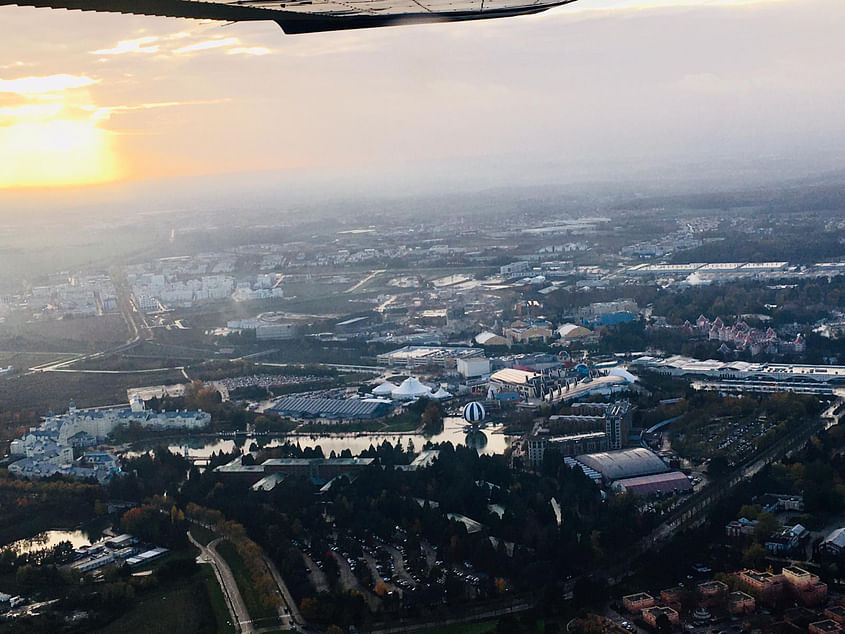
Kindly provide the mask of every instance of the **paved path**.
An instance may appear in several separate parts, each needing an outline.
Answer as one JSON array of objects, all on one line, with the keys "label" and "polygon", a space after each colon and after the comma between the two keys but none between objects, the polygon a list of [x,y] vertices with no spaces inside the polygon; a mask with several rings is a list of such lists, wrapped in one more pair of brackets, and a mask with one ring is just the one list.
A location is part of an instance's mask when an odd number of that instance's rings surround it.
[{"label": "paved path", "polygon": [[229,567],[223,558],[217,552],[215,547],[223,538],[218,538],[210,542],[207,547],[200,545],[188,531],[188,538],[200,551],[200,559],[212,565],[221,587],[237,631],[246,634],[252,634],[254,631],[248,611]]},{"label": "paved path", "polygon": [[279,590],[286,608],[283,613],[280,606],[280,620],[283,628],[291,629],[291,623],[298,625],[302,631],[307,631],[305,628],[305,622],[295,602],[278,570],[272,560],[268,556],[263,555],[264,560]]},{"label": "paved path", "polygon": [[389,553],[393,560],[395,572],[415,587],[418,585],[409,572],[406,567],[402,555],[398,549],[392,546],[386,545],[383,547]]},{"label": "paved path", "polygon": [[306,566],[311,571],[307,573],[311,582],[318,594],[324,592],[329,592],[330,589],[324,572],[308,554],[302,551],[302,556]]},{"label": "paved path", "polygon": [[402,590],[397,587],[392,581],[384,581],[385,577],[382,576],[383,573],[378,570],[376,561],[373,556],[365,552],[363,556],[369,570],[370,570],[374,583],[373,591],[381,582],[385,584],[389,592],[397,592],[401,595],[403,594]]},{"label": "paved path", "polygon": [[426,560],[428,573],[434,568],[437,557],[436,551],[430,543],[426,540],[421,540],[421,544]]},{"label": "paved path", "polygon": [[385,272],[385,269],[373,271],[357,283],[351,287],[346,290],[345,293],[352,293],[356,291],[378,275]]},{"label": "paved path", "polygon": [[376,612],[381,602],[369,589],[363,587],[356,576],[353,572],[347,560],[343,557],[332,551],[331,555],[337,561],[339,570],[341,587],[346,591],[358,591],[367,604],[371,611]]}]

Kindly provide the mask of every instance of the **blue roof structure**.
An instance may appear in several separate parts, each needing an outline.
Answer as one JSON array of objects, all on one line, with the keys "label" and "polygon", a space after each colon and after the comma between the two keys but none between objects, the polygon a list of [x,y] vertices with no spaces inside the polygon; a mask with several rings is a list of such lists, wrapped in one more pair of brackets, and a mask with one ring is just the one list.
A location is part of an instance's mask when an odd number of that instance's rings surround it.
[{"label": "blue roof structure", "polygon": [[272,409],[282,415],[298,418],[362,419],[376,418],[384,415],[393,406],[388,402],[372,399],[339,399],[296,397],[287,397],[278,402]]}]

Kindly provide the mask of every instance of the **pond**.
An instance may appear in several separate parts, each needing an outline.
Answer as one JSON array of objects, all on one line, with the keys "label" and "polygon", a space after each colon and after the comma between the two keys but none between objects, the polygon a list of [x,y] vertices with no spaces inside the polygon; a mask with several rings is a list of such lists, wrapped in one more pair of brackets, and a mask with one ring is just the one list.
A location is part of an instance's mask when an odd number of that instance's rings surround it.
[{"label": "pond", "polygon": [[77,548],[90,545],[92,542],[88,534],[81,530],[47,530],[29,538],[18,540],[2,547],[0,550],[11,550],[20,555],[47,549],[52,548],[64,541],[70,542],[73,547]]}]

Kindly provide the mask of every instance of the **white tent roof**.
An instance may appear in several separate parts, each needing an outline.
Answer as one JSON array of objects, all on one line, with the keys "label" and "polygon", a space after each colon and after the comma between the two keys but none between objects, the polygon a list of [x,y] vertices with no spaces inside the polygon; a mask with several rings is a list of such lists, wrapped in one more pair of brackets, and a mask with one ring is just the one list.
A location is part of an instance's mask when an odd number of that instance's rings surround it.
[{"label": "white tent roof", "polygon": [[565,323],[558,327],[557,332],[561,338],[575,338],[584,336],[588,336],[593,333],[588,329],[572,323]]},{"label": "white tent roof", "polygon": [[423,384],[417,379],[414,377],[409,377],[403,381],[401,385],[394,389],[391,394],[393,398],[400,399],[411,399],[425,395],[429,395],[431,391],[429,387]]},{"label": "white tent roof", "polygon": [[385,381],[374,388],[371,393],[375,395],[390,395],[397,387],[395,384],[389,381]]},{"label": "white tent roof", "polygon": [[475,340],[477,344],[483,345],[488,342],[495,339],[504,339],[501,336],[489,331],[484,331],[475,336]]},{"label": "white tent roof", "polygon": [[431,395],[434,399],[443,400],[448,399],[453,397],[453,395],[441,387]]},{"label": "white tent roof", "polygon": [[633,383],[637,381],[637,377],[632,374],[626,370],[621,368],[615,368],[610,370],[608,374],[610,376],[616,376],[620,377],[624,379],[629,383]]}]

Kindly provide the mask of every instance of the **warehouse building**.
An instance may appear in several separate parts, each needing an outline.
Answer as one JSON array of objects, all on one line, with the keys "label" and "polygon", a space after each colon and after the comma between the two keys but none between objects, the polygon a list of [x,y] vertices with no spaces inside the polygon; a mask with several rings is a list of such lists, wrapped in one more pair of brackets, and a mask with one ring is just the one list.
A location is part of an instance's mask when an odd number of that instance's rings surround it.
[{"label": "warehouse building", "polygon": [[386,353],[381,354],[377,356],[378,363],[390,366],[399,366],[418,367],[432,365],[441,367],[448,370],[456,369],[458,359],[484,357],[484,352],[481,348],[434,346],[405,346],[405,347]]},{"label": "warehouse building", "polygon": [[687,476],[679,471],[666,473],[622,479],[614,482],[611,489],[617,493],[624,493],[640,497],[648,497],[654,495],[661,495],[681,493],[692,490],[692,484]]},{"label": "warehouse building", "polygon": [[339,399],[296,397],[287,397],[280,400],[272,409],[282,416],[294,418],[317,418],[339,420],[364,420],[378,418],[387,414],[392,409],[392,404],[389,400],[375,398],[367,399]]},{"label": "warehouse building", "polygon": [[662,459],[654,453],[644,448],[636,448],[617,451],[604,452],[580,455],[576,457],[577,461],[600,473],[607,483],[625,479],[657,474],[667,473],[671,470]]}]

